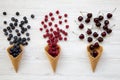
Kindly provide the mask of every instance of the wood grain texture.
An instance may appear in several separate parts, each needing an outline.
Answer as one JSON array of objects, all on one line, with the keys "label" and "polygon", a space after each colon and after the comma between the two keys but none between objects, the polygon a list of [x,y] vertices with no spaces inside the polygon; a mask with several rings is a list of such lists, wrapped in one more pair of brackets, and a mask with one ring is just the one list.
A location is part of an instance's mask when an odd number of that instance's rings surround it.
[{"label": "wood grain texture", "polygon": [[[119,80],[120,78],[120,26],[120,0],[68,0],[0,0],[0,80],[52,80]],[[113,33],[108,37],[107,37],[102,45],[104,49],[103,54],[97,66],[96,71],[95,73],[92,73],[89,61],[86,50],[87,42],[83,42],[78,39],[78,36],[73,34],[72,31],[74,31],[79,34],[83,32],[79,30],[78,29],[78,28],[74,21],[75,20],[77,19],[78,15],[80,15],[79,11],[92,12],[93,12],[95,16],[99,11],[100,11],[104,13],[114,10],[112,9],[116,8],[118,9],[114,12],[114,16],[112,20],[110,25],[114,24],[116,25],[113,29]],[[57,69],[56,74],[53,74],[52,71],[51,67],[47,58],[45,54],[44,53],[44,48],[46,45],[46,40],[43,39],[42,36],[41,32],[39,30],[40,25],[40,21],[42,20],[44,14],[48,13],[48,12],[57,10],[58,9],[62,12],[60,13],[65,13],[65,12],[69,14],[69,21],[70,27],[69,34],[69,38],[68,42],[62,42],[58,43],[61,45],[62,50]],[[19,72],[17,74],[15,73],[12,65],[7,54],[6,49],[9,45],[7,41],[5,36],[3,35],[2,30],[5,26],[1,23],[5,20],[10,19],[11,15],[12,17],[16,11],[20,11],[22,16],[25,15],[29,17],[32,13],[36,15],[36,17],[34,20],[30,20],[30,24],[32,27],[31,31],[30,29],[31,36],[31,40],[28,46],[26,47],[25,48],[22,60],[21,60]],[[8,15],[5,17],[1,16],[3,11],[7,11]]]}]

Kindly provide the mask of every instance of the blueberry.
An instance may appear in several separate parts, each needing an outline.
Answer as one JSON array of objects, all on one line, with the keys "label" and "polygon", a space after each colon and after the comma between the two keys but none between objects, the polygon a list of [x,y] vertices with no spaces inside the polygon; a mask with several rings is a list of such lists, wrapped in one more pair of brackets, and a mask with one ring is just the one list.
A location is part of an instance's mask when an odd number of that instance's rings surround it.
[{"label": "blueberry", "polygon": [[27,40],[30,41],[30,38],[28,36]]},{"label": "blueberry", "polygon": [[15,18],[13,17],[12,16],[11,21],[15,21]]},{"label": "blueberry", "polygon": [[12,38],[14,36],[11,34],[9,34],[9,37]]},{"label": "blueberry", "polygon": [[26,36],[29,36],[29,33],[26,33]]},{"label": "blueberry", "polygon": [[11,39],[12,38],[8,37],[7,40],[10,41]]},{"label": "blueberry", "polygon": [[18,12],[16,12],[16,16],[19,16],[21,14]]},{"label": "blueberry", "polygon": [[17,33],[19,33],[19,30],[17,29],[14,31]]},{"label": "blueberry", "polygon": [[6,15],[8,14],[5,12],[3,12],[4,17]]},{"label": "blueberry", "polygon": [[29,25],[27,25],[27,28],[30,29],[32,27]]},{"label": "blueberry", "polygon": [[26,40],[26,38],[22,38],[22,41],[25,42]]},{"label": "blueberry", "polygon": [[17,36],[21,36],[21,34],[19,33],[17,33]]},{"label": "blueberry", "polygon": [[22,18],[25,20],[27,20],[27,17],[25,16]]},{"label": "blueberry", "polygon": [[5,24],[7,24],[7,21],[2,22]]},{"label": "blueberry", "polygon": [[7,27],[8,30],[10,30],[10,27]]},{"label": "blueberry", "polygon": [[34,18],[35,17],[32,13],[31,16],[31,18]]},{"label": "blueberry", "polygon": [[18,19],[15,19],[15,22],[18,22]]},{"label": "blueberry", "polygon": [[4,28],[3,31],[4,32],[6,32],[8,30]]},{"label": "blueberry", "polygon": [[17,26],[19,24],[16,22],[15,21],[14,26]]},{"label": "blueberry", "polygon": [[13,25],[13,23],[10,23],[9,26],[12,27]]},{"label": "blueberry", "polygon": [[4,35],[7,36],[8,34],[8,32],[5,32]]}]

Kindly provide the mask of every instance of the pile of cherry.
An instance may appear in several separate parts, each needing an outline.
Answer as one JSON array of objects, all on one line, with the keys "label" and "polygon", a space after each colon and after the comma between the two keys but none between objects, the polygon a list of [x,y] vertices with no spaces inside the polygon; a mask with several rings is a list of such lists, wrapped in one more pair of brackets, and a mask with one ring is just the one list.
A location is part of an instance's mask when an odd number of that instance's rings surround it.
[{"label": "pile of cherry", "polygon": [[67,41],[67,38],[68,34],[66,30],[65,32],[65,29],[69,29],[69,25],[67,24],[68,22],[67,17],[68,19],[68,15],[66,13],[63,15],[61,14],[59,10],[58,10],[54,13],[50,12],[49,14],[45,15],[43,20],[41,22],[42,28],[41,26],[40,31],[43,31],[44,32],[43,37],[43,38],[47,38],[47,42],[49,47],[48,52],[51,56],[56,57],[59,53],[59,49],[58,42],[61,41]]},{"label": "pile of cherry", "polygon": [[[15,17],[11,17],[10,21],[9,22],[5,21],[3,21],[3,23],[5,26],[3,30],[4,34],[7,38],[7,40],[8,40],[10,45],[14,45],[13,46],[10,50],[10,54],[14,57],[18,57],[16,56],[19,55],[20,51],[21,53],[20,45],[27,46],[29,41],[30,41],[30,36],[29,38],[30,34],[29,35],[28,31],[31,27],[32,26],[28,25],[28,20],[26,16],[24,16],[22,20],[20,20],[16,19],[20,17],[20,13],[18,12],[16,12],[15,15]],[[3,15],[7,17],[7,12],[3,12]],[[32,13],[31,18],[34,18],[34,16]]]},{"label": "pile of cherry", "polygon": [[[91,13],[87,13],[86,18],[83,18],[83,16],[79,16],[78,19],[79,24],[80,22],[79,27],[79,29],[82,30],[85,28],[87,28],[87,29],[85,32],[87,38],[86,38],[89,43],[93,42],[94,43],[90,45],[90,50],[92,50],[91,54],[94,58],[95,57],[98,55],[98,51],[97,53],[96,49],[99,48],[99,43],[103,42],[105,37],[113,32],[112,31],[112,30],[110,26],[110,20],[113,16],[112,13],[107,13],[105,17],[104,16],[99,14],[98,16],[93,18],[93,14]],[[89,25],[93,27],[92,28],[88,28],[82,23],[84,23],[88,25],[89,24],[91,23],[89,22],[93,22],[93,25]],[[86,37],[85,36],[84,34],[80,34],[79,37],[80,40],[82,40]],[[100,31],[102,32],[98,33],[98,29]],[[97,30],[97,31],[93,31],[93,29]],[[93,41],[94,40],[96,41]]]}]

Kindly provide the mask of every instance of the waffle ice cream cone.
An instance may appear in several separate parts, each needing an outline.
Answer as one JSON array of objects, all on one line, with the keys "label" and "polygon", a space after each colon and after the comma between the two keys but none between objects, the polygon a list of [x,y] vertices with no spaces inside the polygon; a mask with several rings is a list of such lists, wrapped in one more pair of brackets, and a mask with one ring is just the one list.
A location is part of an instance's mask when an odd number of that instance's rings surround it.
[{"label": "waffle ice cream cone", "polygon": [[60,54],[60,46],[58,46],[59,48],[59,54],[55,57],[51,56],[48,52],[49,47],[48,44],[45,48],[45,52],[50,62],[53,72],[57,71],[56,70],[57,64]]},{"label": "waffle ice cream cone", "polygon": [[8,47],[7,50],[8,54],[13,65],[15,71],[17,72],[18,70],[20,61],[22,57],[23,52],[23,46],[21,44],[20,47],[22,51],[21,53],[18,53],[20,54],[16,57],[13,57],[10,53],[9,51],[11,50],[9,49],[13,46]]},{"label": "waffle ice cream cone", "polygon": [[101,45],[98,49],[95,50],[99,53],[98,54],[96,57],[93,57],[91,54],[91,50],[89,48],[90,45],[88,45],[87,48],[88,55],[91,65],[92,71],[94,72],[96,68],[98,62],[102,54],[103,48]]}]

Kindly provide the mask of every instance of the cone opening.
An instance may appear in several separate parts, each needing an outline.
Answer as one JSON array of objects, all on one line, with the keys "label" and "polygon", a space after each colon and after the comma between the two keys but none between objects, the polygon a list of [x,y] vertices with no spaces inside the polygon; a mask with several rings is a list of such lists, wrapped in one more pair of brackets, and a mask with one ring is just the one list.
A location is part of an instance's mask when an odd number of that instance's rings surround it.
[{"label": "cone opening", "polygon": [[15,58],[19,56],[18,55],[22,54],[23,50],[23,46],[21,45],[17,46],[11,45],[12,46],[8,47],[7,51],[11,56]]},{"label": "cone opening", "polygon": [[102,46],[100,46],[97,48],[93,48],[92,44],[88,45],[87,49],[91,57],[95,58],[99,56],[102,51]]},{"label": "cone opening", "polygon": [[60,46],[58,45],[54,46],[50,46],[48,44],[45,48],[45,51],[51,56],[55,58],[56,57],[60,54]]}]

